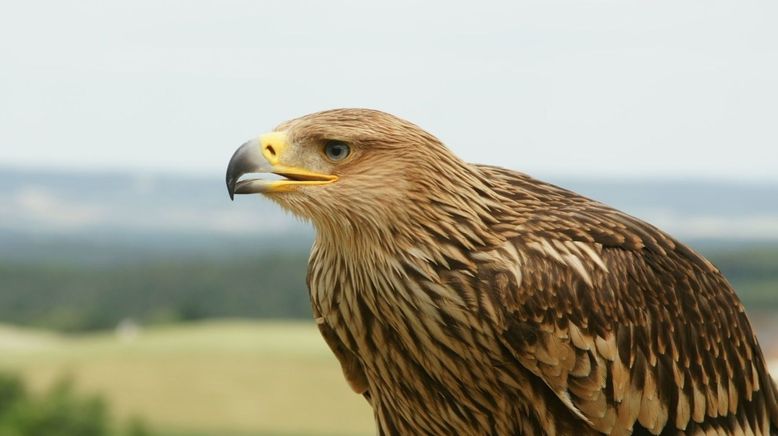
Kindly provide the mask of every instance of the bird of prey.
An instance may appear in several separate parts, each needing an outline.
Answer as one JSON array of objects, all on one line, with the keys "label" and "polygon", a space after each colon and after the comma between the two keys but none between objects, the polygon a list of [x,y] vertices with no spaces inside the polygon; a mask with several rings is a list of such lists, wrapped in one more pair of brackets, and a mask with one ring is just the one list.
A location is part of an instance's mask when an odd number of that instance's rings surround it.
[{"label": "bird of prey", "polygon": [[[260,193],[313,224],[316,234],[307,273],[313,316],[325,340],[341,364],[346,381],[355,392],[365,396],[373,408],[379,435],[573,435],[611,434],[768,435],[778,433],[778,394],[741,302],[715,265],[654,226],[593,200],[511,170],[464,162],[434,136],[409,122],[383,112],[364,109],[335,109],[296,118],[238,148],[228,166],[227,183],[230,195]],[[281,178],[240,178],[249,173],[274,173]]]}]

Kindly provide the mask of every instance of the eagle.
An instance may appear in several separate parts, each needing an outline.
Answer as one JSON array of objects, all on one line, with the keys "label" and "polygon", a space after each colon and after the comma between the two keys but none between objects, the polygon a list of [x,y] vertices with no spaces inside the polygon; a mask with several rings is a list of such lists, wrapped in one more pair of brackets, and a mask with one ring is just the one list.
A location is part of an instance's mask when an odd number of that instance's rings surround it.
[{"label": "eagle", "polygon": [[316,233],[306,274],[313,316],[323,337],[341,365],[347,384],[370,403],[380,435],[679,435],[778,435],[778,395],[744,308],[729,282],[708,260],[656,227],[601,203],[513,170],[464,162],[434,136],[408,121],[380,111],[364,109],[333,109],[296,118],[239,147],[229,163],[226,176],[229,195],[260,193],[313,225]]}]

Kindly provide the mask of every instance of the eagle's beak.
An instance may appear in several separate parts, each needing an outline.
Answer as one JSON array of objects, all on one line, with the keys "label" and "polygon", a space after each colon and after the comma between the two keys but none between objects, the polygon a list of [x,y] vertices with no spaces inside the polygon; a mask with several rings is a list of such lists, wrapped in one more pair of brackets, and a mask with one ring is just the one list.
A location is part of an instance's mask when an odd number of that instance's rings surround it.
[{"label": "eagle's beak", "polygon": [[[227,187],[230,198],[234,199],[235,194],[269,193],[274,192],[288,192],[300,186],[328,184],[337,180],[338,176],[313,172],[302,168],[282,164],[286,161],[295,161],[296,150],[291,151],[286,136],[284,132],[272,132],[250,141],[246,142],[235,151],[228,165],[226,176]],[[283,176],[282,180],[270,180],[256,179],[238,180],[244,175],[250,173],[270,173]]]},{"label": "eagle's beak", "polygon": [[238,186],[238,181],[241,176],[248,173],[262,173],[271,172],[272,167],[262,155],[260,143],[256,138],[245,143],[238,148],[233,155],[228,165],[226,175],[226,183],[230,199],[234,199],[235,193],[243,193],[247,185]]}]

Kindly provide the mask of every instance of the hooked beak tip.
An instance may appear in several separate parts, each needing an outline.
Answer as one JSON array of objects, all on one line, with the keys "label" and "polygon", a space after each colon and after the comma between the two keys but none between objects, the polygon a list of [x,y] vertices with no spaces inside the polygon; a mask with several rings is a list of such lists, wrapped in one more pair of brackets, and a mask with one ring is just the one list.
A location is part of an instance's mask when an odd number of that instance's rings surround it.
[{"label": "hooked beak tip", "polygon": [[247,173],[254,172],[262,172],[266,170],[266,161],[260,152],[260,144],[256,139],[245,143],[236,150],[229,162],[226,173],[226,183],[228,192],[230,199],[234,201],[234,197],[236,193],[236,186],[241,176]]},{"label": "hooked beak tip", "polygon": [[226,182],[228,193],[230,200],[234,201],[235,187],[236,183],[234,179],[228,176],[226,180]]}]

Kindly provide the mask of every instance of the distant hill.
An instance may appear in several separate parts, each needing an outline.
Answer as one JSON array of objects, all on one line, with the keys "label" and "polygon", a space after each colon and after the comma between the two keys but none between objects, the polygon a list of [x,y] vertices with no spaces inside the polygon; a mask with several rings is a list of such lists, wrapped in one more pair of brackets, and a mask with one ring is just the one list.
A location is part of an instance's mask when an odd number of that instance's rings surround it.
[{"label": "distant hill", "polygon": [[77,233],[92,233],[122,237],[115,232],[150,233],[273,234],[300,229],[301,224],[285,215],[283,211],[267,202],[240,197],[236,204],[229,201],[223,179],[180,175],[113,173],[84,173],[0,168],[0,229],[23,232],[72,234]]},{"label": "distant hill", "polygon": [[[255,197],[237,197],[233,204],[228,198],[221,176],[205,177],[168,174],[84,173],[0,167],[0,233],[77,235],[100,239],[136,239],[146,235],[188,235],[196,239],[216,235],[243,239],[249,236],[292,234],[310,240],[311,231],[307,225],[290,216],[266,199]],[[655,224],[681,239],[778,240],[778,184],[737,183],[722,181],[687,180],[601,180],[552,178],[547,180],[618,208]]]}]

